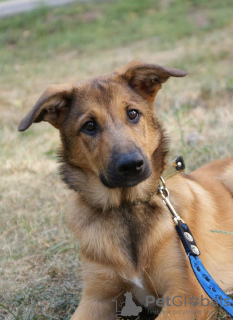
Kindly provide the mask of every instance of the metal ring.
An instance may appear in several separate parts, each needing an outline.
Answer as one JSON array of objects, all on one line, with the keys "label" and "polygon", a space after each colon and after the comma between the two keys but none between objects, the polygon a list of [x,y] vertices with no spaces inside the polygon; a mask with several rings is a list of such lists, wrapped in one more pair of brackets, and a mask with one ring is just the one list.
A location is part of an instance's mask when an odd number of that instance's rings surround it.
[{"label": "metal ring", "polygon": [[[167,198],[169,197],[169,192],[166,186],[165,180],[164,180],[162,176],[160,176],[160,179],[161,183],[159,187],[160,194],[164,197]],[[167,194],[164,194],[165,193]]]}]

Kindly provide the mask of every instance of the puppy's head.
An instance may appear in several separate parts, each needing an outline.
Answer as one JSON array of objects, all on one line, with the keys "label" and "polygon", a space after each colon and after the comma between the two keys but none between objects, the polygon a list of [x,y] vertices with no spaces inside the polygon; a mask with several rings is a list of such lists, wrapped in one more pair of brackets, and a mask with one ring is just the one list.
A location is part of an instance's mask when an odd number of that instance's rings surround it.
[{"label": "puppy's head", "polygon": [[50,123],[60,131],[62,143],[62,155],[65,166],[63,170],[64,178],[70,187],[78,191],[85,189],[84,182],[91,188],[91,183],[99,184],[99,188],[106,187],[110,189],[132,187],[138,185],[151,176],[159,176],[163,168],[166,149],[163,131],[154,114],[153,104],[155,97],[161,86],[170,76],[177,77],[182,77],[186,75],[185,71],[139,62],[133,62],[128,65],[109,74],[78,84],[52,85],[44,92],[28,115],[22,120],[19,126],[19,131],[23,131],[29,128],[34,122],[46,121]]}]

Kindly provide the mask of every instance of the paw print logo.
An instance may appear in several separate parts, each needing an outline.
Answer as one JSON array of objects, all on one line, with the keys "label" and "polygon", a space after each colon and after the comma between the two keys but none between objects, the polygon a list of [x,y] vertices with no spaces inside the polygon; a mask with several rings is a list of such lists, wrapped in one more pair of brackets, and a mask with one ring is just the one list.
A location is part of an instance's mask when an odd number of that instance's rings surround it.
[{"label": "paw print logo", "polygon": [[194,307],[198,305],[199,304],[198,299],[197,297],[190,297],[189,300],[190,300],[189,305],[193,305]]}]

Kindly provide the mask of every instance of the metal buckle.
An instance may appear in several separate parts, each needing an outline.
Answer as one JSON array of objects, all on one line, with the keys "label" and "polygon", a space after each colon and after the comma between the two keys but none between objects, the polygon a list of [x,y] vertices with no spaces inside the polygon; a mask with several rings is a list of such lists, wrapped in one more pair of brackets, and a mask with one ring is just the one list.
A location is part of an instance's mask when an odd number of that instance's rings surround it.
[{"label": "metal buckle", "polygon": [[165,203],[172,214],[173,215],[173,219],[177,225],[178,223],[178,221],[182,221],[184,224],[184,222],[180,216],[177,213],[171,203],[169,199],[169,192],[166,186],[165,179],[164,181],[163,177],[160,177],[160,183],[158,189],[159,192],[162,197],[164,203]]}]

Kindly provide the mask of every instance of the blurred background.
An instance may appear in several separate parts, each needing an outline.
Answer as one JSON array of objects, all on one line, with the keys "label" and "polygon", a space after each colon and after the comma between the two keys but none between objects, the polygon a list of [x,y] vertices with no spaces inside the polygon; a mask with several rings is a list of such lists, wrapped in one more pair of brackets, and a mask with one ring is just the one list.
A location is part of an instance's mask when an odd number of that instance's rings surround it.
[{"label": "blurred background", "polygon": [[[189,73],[187,77],[180,79],[170,79],[159,93],[155,105],[158,116],[163,123],[170,138],[170,160],[179,154],[183,155],[189,171],[214,159],[232,156],[233,136],[232,132],[233,122],[232,110],[233,98],[233,5],[232,0],[119,0],[97,1],[74,1],[70,4],[55,6],[60,3],[53,0],[53,8],[42,3],[37,8],[24,13],[6,16],[3,12],[3,4],[13,1],[0,1],[0,319],[32,320],[37,319],[69,319],[79,301],[82,284],[77,240],[73,239],[66,225],[66,212],[69,192],[58,177],[58,165],[56,161],[56,151],[59,145],[59,133],[47,123],[36,124],[24,133],[17,133],[18,123],[27,113],[48,85],[83,80],[112,70],[134,59],[139,59],[152,63],[184,69]],[[227,319],[226,314],[221,314],[218,319]]]}]

